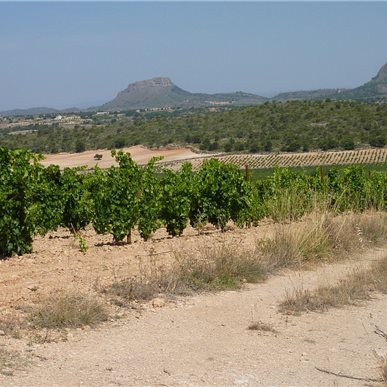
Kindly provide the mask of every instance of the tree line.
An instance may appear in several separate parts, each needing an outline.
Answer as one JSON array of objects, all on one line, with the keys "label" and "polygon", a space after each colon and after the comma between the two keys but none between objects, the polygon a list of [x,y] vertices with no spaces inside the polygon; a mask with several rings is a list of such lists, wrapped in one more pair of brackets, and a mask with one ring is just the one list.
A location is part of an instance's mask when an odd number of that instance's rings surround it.
[{"label": "tree line", "polygon": [[387,104],[324,100],[326,101],[304,101],[268,102],[257,106],[231,109],[217,112],[189,111],[148,115],[144,114],[131,115],[116,121],[96,123],[91,126],[77,126],[73,128],[53,127],[39,128],[32,133],[14,134],[0,133],[0,145],[15,148],[25,147],[39,153],[78,152],[89,149],[99,149],[103,148],[116,149],[139,144],[151,147],[158,147],[172,144],[179,145],[191,145],[205,151],[246,152],[298,151],[344,149],[352,149],[365,146],[384,147],[387,141]]}]

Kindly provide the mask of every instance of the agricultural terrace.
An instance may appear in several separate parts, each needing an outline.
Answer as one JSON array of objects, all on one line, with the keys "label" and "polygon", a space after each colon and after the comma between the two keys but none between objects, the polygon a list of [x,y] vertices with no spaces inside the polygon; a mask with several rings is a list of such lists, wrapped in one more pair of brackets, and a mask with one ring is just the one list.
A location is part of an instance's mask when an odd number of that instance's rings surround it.
[{"label": "agricultural terrace", "polygon": [[205,160],[211,158],[215,158],[224,163],[231,163],[243,167],[247,166],[251,169],[260,169],[280,167],[304,167],[327,166],[344,165],[367,164],[380,164],[387,163],[387,148],[375,148],[373,149],[367,149],[343,151],[314,152],[300,153],[281,153],[259,154],[235,154],[211,155],[204,157],[193,158],[185,160],[166,162],[161,162],[162,166],[168,168],[178,168],[183,161],[187,161],[191,163],[194,170],[199,169]]}]

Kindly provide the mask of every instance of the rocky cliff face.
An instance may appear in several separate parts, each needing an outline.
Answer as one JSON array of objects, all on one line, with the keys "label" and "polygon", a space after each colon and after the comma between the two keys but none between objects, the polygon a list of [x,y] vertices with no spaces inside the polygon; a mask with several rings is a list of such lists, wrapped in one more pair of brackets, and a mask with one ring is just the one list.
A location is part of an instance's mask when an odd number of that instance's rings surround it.
[{"label": "rocky cliff face", "polygon": [[158,77],[147,80],[139,81],[128,85],[127,89],[123,90],[126,92],[129,92],[147,89],[158,88],[170,88],[174,86],[174,85],[170,79],[165,77]]},{"label": "rocky cliff face", "polygon": [[349,100],[347,99],[355,100],[372,102],[387,98],[387,62],[380,69],[375,77],[374,77],[368,82],[356,88],[346,90],[341,93],[333,95],[327,96],[332,99]]},{"label": "rocky cliff face", "polygon": [[387,62],[379,71],[376,76],[372,79],[373,81],[387,83]]}]

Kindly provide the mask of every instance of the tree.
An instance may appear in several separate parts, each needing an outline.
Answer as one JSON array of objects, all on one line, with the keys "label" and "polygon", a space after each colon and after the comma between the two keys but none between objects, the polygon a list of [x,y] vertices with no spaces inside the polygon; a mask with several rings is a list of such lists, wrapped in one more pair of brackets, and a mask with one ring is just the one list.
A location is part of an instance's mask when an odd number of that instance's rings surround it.
[{"label": "tree", "polygon": [[80,153],[85,151],[86,150],[86,146],[84,141],[80,139],[76,141],[75,150],[76,153]]}]

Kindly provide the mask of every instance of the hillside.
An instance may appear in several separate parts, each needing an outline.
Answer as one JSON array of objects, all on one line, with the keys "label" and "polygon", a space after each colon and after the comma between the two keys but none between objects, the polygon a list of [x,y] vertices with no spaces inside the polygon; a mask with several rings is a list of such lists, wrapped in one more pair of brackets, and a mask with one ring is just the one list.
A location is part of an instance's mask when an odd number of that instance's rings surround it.
[{"label": "hillside", "polygon": [[370,101],[377,100],[383,98],[387,98],[387,62],[379,71],[375,77],[373,77],[370,81],[359,87],[345,92],[340,95],[338,99],[348,99],[365,100]]},{"label": "hillside", "polygon": [[316,90],[309,90],[293,91],[281,93],[274,97],[273,99],[278,101],[299,100],[314,100],[326,98],[330,98],[334,95],[337,95],[346,90],[344,89],[318,89]]},{"label": "hillside", "polygon": [[324,89],[305,91],[300,91],[281,93],[273,98],[275,100],[311,100],[326,99],[326,98],[338,100],[358,100],[367,102],[378,101],[387,97],[387,62],[370,81],[354,89]]},{"label": "hillside", "polygon": [[111,101],[97,108],[99,110],[108,111],[153,108],[184,107],[197,107],[223,105],[228,105],[233,106],[262,103],[266,98],[252,94],[240,92],[232,93],[205,94],[199,93],[191,93],[180,88],[173,83],[169,78],[159,77],[153,79],[132,83],[126,89],[118,93],[117,97]]},{"label": "hillside", "polygon": [[51,126],[38,129],[32,132],[21,134],[16,133],[10,134],[0,132],[0,146],[7,146],[12,148],[25,147],[44,153],[69,152],[107,148],[122,148],[139,144],[151,147],[165,146],[171,144],[180,146],[188,144],[205,151],[215,151],[238,152],[248,151],[252,153],[278,151],[292,152],[313,150],[348,149],[371,146],[382,147],[387,143],[387,104],[372,104],[334,100],[310,102],[306,101],[270,102],[254,106],[209,113],[188,112],[177,115],[156,113],[151,115],[139,113],[134,116],[107,114],[104,122],[94,121],[94,125],[88,125],[71,128]]}]

